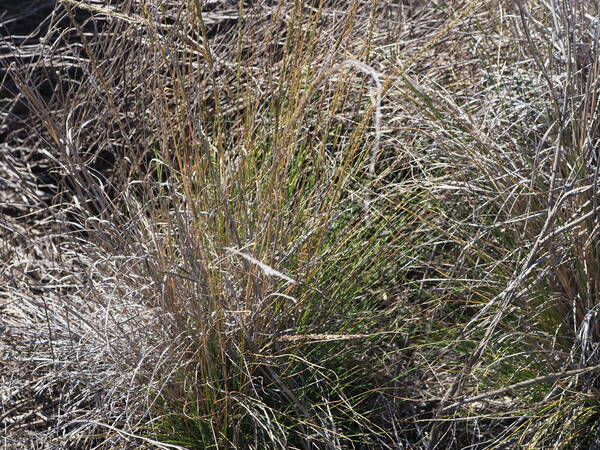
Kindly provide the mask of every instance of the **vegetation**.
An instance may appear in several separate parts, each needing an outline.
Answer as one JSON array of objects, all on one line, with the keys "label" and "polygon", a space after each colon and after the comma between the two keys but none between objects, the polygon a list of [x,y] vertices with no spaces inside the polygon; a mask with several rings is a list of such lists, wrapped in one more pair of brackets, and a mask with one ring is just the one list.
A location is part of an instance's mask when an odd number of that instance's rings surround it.
[{"label": "vegetation", "polygon": [[272,449],[413,448],[600,448],[600,201],[599,178],[600,7],[596,1],[477,1],[223,2],[140,0],[105,2],[62,0],[9,11],[3,17],[0,181],[2,185],[0,323],[0,423],[6,448],[209,448]]}]

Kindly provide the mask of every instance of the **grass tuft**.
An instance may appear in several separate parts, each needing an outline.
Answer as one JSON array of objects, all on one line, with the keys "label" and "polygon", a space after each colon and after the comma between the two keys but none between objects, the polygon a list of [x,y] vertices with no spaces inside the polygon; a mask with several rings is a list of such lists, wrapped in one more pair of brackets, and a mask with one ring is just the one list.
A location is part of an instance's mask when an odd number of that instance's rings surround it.
[{"label": "grass tuft", "polygon": [[[7,446],[86,448],[373,448],[595,448],[600,442],[598,397],[600,365],[598,219],[598,4],[589,0],[561,2],[298,2],[246,3],[155,0],[98,3],[67,0],[7,13],[0,81],[2,208],[0,335],[0,422]],[[24,19],[41,18],[37,26],[21,29]]]}]

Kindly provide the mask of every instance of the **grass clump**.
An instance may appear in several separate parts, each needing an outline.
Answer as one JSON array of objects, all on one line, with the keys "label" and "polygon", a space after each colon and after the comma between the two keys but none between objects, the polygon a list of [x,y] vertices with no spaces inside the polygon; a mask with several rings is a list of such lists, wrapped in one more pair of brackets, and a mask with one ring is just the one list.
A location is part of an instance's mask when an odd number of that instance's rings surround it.
[{"label": "grass clump", "polygon": [[[45,155],[51,198],[26,197],[53,231],[52,246],[43,250],[46,278],[19,274],[20,286],[6,292],[11,330],[27,322],[25,335],[41,335],[45,344],[27,351],[46,355],[44,404],[52,404],[58,373],[70,373],[69,400],[59,400],[63,412],[49,412],[57,431],[43,435],[48,440],[82,446],[149,445],[167,448],[588,448],[598,444],[598,305],[597,130],[598,56],[597,5],[589,1],[562,3],[455,2],[414,4],[305,2],[220,6],[199,2],[129,2],[103,7],[64,0],[41,41],[65,49],[77,75],[50,95],[35,85],[35,68],[5,71],[27,105],[34,134],[27,140],[19,130],[9,133],[11,174],[33,176],[22,155]],[[13,415],[24,387],[6,393],[0,416],[18,439],[33,435],[26,415]],[[17,240],[23,214],[5,226]],[[10,254],[7,260],[12,269],[25,265],[26,257]],[[13,359],[20,368],[37,360],[22,353]],[[79,44],[69,47],[61,40],[68,36]],[[5,341],[19,348],[26,339]]]}]

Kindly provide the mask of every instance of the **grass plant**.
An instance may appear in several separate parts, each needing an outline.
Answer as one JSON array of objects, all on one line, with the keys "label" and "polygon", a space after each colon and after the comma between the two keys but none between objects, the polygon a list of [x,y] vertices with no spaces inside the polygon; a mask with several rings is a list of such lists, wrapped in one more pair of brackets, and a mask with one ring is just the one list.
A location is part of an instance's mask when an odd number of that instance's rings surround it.
[{"label": "grass plant", "polygon": [[[62,0],[36,37],[38,53],[26,59],[23,44],[14,44],[1,86],[16,99],[3,102],[5,153],[1,160],[9,188],[28,187],[22,201],[32,211],[11,214],[0,224],[6,231],[5,268],[0,274],[9,287],[1,291],[2,357],[15,369],[5,369],[0,414],[6,445],[57,445],[69,448],[208,448],[273,449],[412,448],[594,448],[600,444],[598,382],[599,360],[598,157],[599,5],[591,0],[516,3],[502,1],[398,2],[274,2],[258,4],[155,0],[98,3]],[[50,72],[69,66],[72,73],[50,91],[41,88],[39,67]],[[50,194],[41,196],[28,154],[45,161]],[[28,105],[19,122],[14,118],[17,104]],[[32,134],[26,138],[20,123],[30,123]],[[23,221],[32,216],[38,221],[23,228]]]}]

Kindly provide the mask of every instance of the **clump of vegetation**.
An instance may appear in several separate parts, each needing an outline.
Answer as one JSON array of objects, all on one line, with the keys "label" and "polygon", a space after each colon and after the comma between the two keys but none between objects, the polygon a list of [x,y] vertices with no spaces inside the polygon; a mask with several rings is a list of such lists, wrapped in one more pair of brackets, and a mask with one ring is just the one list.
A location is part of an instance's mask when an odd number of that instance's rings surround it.
[{"label": "clump of vegetation", "polygon": [[[213,2],[129,1],[103,5],[63,0],[24,43],[14,38],[3,74],[3,165],[8,195],[22,189],[21,200],[6,199],[2,307],[2,359],[11,363],[0,370],[5,382],[0,399],[0,419],[8,444],[92,448],[148,445],[161,448],[589,448],[600,444],[598,382],[599,360],[598,157],[599,9],[595,2],[433,2],[311,2],[221,5]],[[39,14],[40,8],[14,14]]]}]

